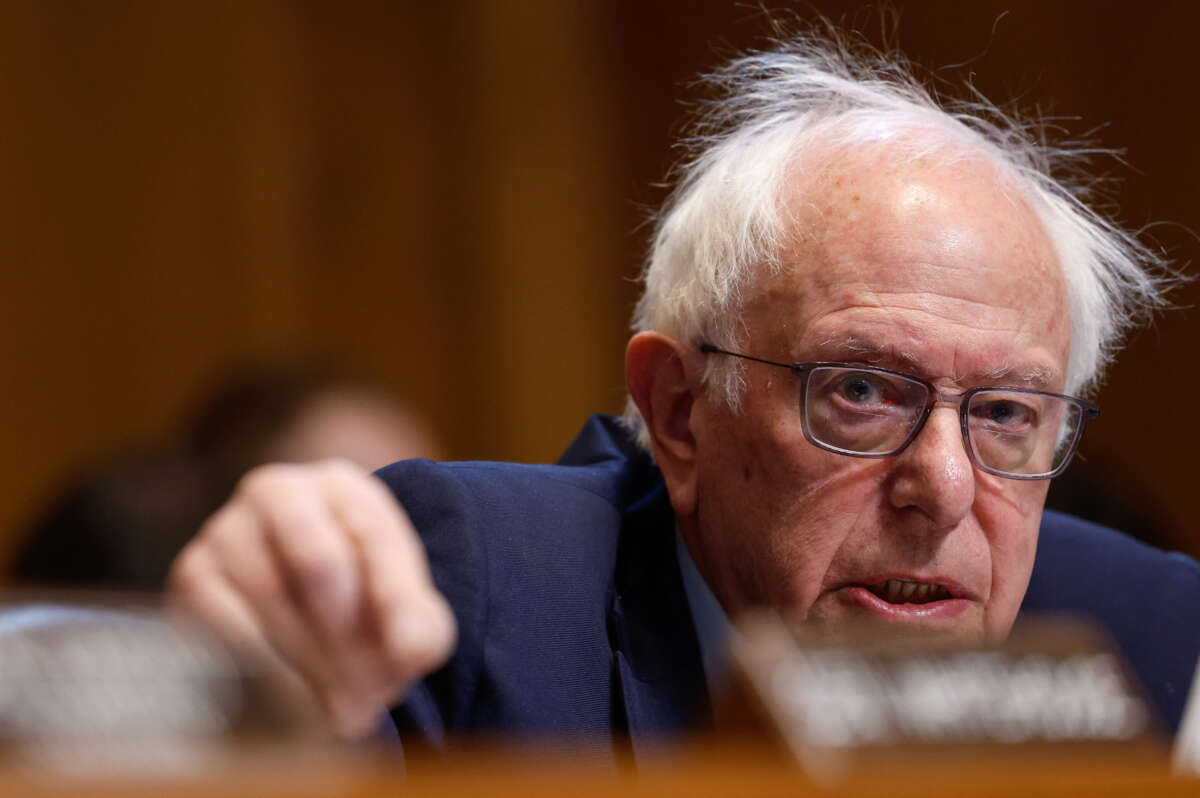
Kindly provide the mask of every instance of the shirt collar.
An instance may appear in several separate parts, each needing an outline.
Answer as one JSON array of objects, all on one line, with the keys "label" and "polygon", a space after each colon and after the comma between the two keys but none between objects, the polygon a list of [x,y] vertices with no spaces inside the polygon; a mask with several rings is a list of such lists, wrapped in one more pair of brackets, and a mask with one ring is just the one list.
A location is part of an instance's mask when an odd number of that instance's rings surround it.
[{"label": "shirt collar", "polygon": [[727,651],[728,639],[732,632],[731,624],[726,613],[697,568],[680,533],[676,527],[676,553],[685,592],[699,644],[705,676],[710,696],[716,696],[723,692],[728,680],[728,660]]}]

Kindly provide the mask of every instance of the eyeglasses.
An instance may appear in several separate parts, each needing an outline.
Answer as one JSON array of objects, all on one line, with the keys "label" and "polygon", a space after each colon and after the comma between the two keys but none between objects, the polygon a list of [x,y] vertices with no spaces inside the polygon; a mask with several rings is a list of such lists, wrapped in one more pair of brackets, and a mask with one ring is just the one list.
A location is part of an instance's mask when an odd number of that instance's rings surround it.
[{"label": "eyeglasses", "polygon": [[958,394],[942,393],[924,379],[886,369],[835,362],[782,363],[741,354],[706,344],[699,346],[701,353],[726,355],[789,370],[800,377],[799,404],[803,433],[810,442],[825,450],[850,456],[874,458],[897,455],[916,439],[937,404],[957,405],[966,452],[975,467],[997,476],[1022,480],[1045,479],[1059,475],[1067,466],[1076,449],[1086,423],[1099,414],[1098,406],[1074,397],[1024,388],[979,386]]}]

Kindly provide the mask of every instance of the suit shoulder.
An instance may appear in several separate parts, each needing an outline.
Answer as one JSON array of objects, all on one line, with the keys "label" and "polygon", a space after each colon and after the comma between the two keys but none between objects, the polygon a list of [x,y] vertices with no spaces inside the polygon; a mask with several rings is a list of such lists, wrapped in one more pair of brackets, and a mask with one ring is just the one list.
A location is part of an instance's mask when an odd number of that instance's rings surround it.
[{"label": "suit shoulder", "polygon": [[383,480],[405,507],[465,500],[521,506],[531,510],[564,502],[592,503],[598,501],[616,506],[620,503],[623,475],[620,464],[603,463],[586,466],[537,465],[481,461],[437,463],[419,459],[398,462],[377,471],[376,476]]},{"label": "suit shoulder", "polygon": [[1166,552],[1106,527],[1057,513],[1045,513],[1034,570],[1022,611],[1066,613],[1087,617],[1107,630],[1131,665],[1148,692],[1168,730],[1177,730],[1200,651],[1200,564],[1186,555]]},{"label": "suit shoulder", "polygon": [[520,574],[537,583],[578,580],[580,575],[612,571],[624,510],[622,499],[622,470],[608,463],[583,466],[557,466],[480,462],[442,463],[414,460],[398,463],[377,472],[404,507],[425,544],[435,574],[475,581],[484,573],[505,581]]},{"label": "suit shoulder", "polygon": [[[1155,593],[1172,592],[1191,594],[1200,600],[1200,563],[1185,554],[1164,551],[1111,528],[1048,510],[1044,515],[1031,587],[1035,597],[1042,591],[1053,593],[1079,592],[1096,599],[1097,585],[1108,584],[1119,589],[1109,591],[1115,599],[1127,602],[1136,590],[1148,589]],[[1200,614],[1200,601],[1191,604]]]}]

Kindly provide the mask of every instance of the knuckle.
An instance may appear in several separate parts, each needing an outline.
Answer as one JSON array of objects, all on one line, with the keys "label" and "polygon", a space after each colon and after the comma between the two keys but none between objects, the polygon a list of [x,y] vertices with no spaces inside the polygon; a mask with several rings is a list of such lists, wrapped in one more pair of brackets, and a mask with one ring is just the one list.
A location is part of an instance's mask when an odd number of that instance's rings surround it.
[{"label": "knuckle", "polygon": [[368,472],[356,463],[345,457],[332,457],[320,461],[315,465],[325,476],[341,482],[356,481],[360,480],[366,476]]},{"label": "knuckle", "polygon": [[289,612],[292,601],[287,586],[272,569],[256,569],[246,572],[239,572],[234,575],[231,581],[232,586],[261,614],[264,622],[273,628],[278,622],[279,614]]},{"label": "knuckle", "polygon": [[440,625],[432,630],[427,645],[423,648],[419,664],[422,673],[430,672],[440,666],[449,659],[454,650],[457,639],[457,630],[453,623]]},{"label": "knuckle", "polygon": [[255,467],[241,477],[235,490],[235,496],[253,498],[264,496],[275,492],[279,486],[293,480],[298,476],[297,467],[291,464],[279,463],[270,463]]},{"label": "knuckle", "polygon": [[310,531],[306,535],[294,535],[289,548],[288,561],[290,569],[295,577],[313,588],[320,589],[337,578],[340,572],[338,551],[331,541]]},{"label": "knuckle", "polygon": [[412,526],[402,506],[383,479],[373,474],[368,474],[362,482],[364,490],[374,501],[387,508],[390,513],[401,518],[405,524]]},{"label": "knuckle", "polygon": [[222,507],[206,521],[192,545],[219,551],[231,545],[236,545],[246,539],[245,528],[246,524],[256,524],[258,519],[244,507],[231,502]]},{"label": "knuckle", "polygon": [[270,466],[260,466],[244,474],[238,481],[234,494],[235,498],[248,498],[260,495],[267,490],[274,480],[276,472],[272,471]]},{"label": "knuckle", "polygon": [[410,653],[409,657],[405,663],[400,675],[405,682],[417,679],[434,670],[445,661],[441,648],[437,646],[431,640]]},{"label": "knuckle", "polygon": [[458,625],[454,614],[448,603],[439,594],[438,601],[440,606],[441,620],[440,624],[437,628],[440,632],[439,649],[444,657],[448,657],[453,651],[457,644],[458,636]]},{"label": "knuckle", "polygon": [[201,591],[208,581],[209,569],[205,557],[195,542],[185,547],[175,559],[168,572],[166,583],[167,591],[180,598],[186,598],[194,596]]},{"label": "knuckle", "polygon": [[422,602],[421,609],[410,611],[400,620],[385,656],[397,680],[414,680],[435,669],[445,662],[453,652],[457,638],[457,627],[453,615],[439,597],[437,601]]}]

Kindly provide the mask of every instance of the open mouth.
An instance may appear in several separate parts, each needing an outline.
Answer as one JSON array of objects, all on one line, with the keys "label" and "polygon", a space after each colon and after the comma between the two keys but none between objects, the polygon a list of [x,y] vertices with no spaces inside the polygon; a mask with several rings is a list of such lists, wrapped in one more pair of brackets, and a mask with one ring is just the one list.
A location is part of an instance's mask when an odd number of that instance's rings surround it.
[{"label": "open mouth", "polygon": [[946,588],[939,585],[901,579],[888,579],[878,583],[866,586],[866,589],[879,598],[891,604],[923,604],[950,599],[954,597]]}]

